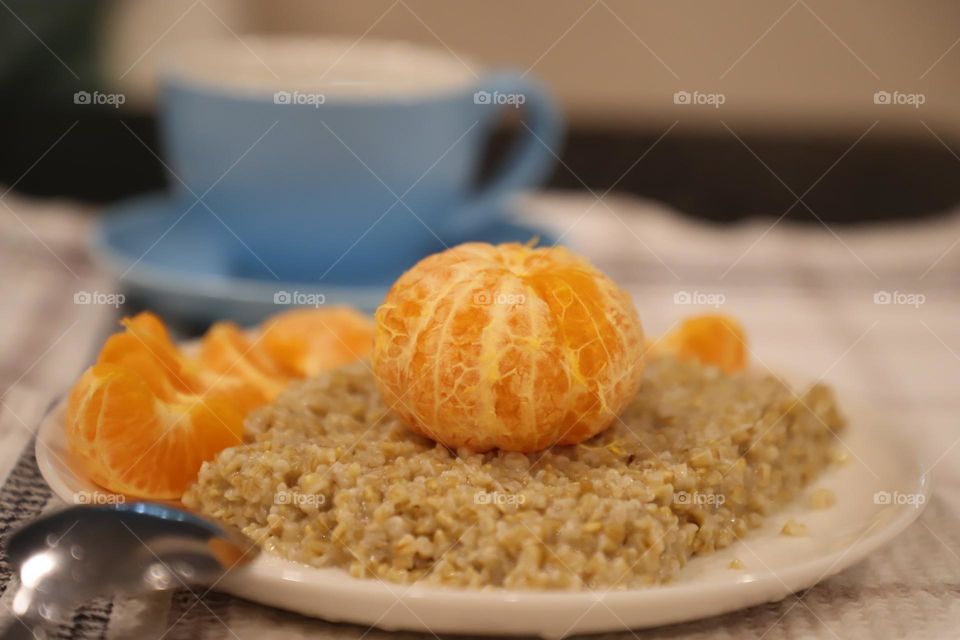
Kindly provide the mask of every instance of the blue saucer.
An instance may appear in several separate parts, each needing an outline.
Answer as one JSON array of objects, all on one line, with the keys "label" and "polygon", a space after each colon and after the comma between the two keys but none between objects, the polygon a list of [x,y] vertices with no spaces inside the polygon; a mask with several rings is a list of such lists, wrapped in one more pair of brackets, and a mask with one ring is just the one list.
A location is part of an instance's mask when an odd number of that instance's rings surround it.
[{"label": "blue saucer", "polygon": [[[111,208],[98,219],[92,241],[92,253],[96,262],[122,284],[130,296],[168,319],[202,322],[227,319],[250,325],[291,305],[349,305],[371,313],[380,304],[389,286],[402,273],[384,273],[374,282],[360,284],[349,282],[348,275],[332,271],[321,279],[316,276],[279,280],[270,273],[269,265],[250,266],[250,259],[239,263],[236,257],[244,250],[241,243],[201,204],[186,212],[184,207],[175,204],[165,195],[155,195],[125,202]],[[435,247],[425,247],[423,256],[464,241],[502,242],[526,242],[537,236],[546,245],[554,239],[544,231],[509,220],[511,213],[505,209],[494,222],[467,237],[438,239]]]}]

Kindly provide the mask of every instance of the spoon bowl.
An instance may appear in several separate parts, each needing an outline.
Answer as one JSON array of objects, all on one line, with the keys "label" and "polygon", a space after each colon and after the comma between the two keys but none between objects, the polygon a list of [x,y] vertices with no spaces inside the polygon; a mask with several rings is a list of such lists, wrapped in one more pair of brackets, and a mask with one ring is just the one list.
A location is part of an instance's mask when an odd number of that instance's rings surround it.
[{"label": "spoon bowl", "polygon": [[215,585],[226,572],[250,562],[260,551],[252,541],[237,530],[169,505],[139,502],[108,505],[71,507],[45,515],[27,524],[12,535],[7,544],[7,558],[19,577],[19,586],[12,603],[13,612],[23,624],[15,622],[4,637],[14,637],[11,632],[64,621],[76,606],[95,597],[110,595],[132,596],[182,587]]}]

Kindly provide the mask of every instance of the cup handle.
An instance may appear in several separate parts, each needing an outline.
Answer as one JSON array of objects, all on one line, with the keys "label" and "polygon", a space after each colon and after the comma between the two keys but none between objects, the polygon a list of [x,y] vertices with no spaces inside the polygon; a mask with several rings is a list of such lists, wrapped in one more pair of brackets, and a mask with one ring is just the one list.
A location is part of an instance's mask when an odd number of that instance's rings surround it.
[{"label": "cup handle", "polygon": [[509,108],[518,108],[524,111],[517,137],[502,166],[494,176],[471,195],[466,207],[468,212],[448,218],[459,220],[457,224],[446,229],[450,233],[463,236],[481,227],[497,215],[496,202],[522,189],[536,185],[545,178],[555,161],[562,135],[562,118],[554,100],[543,84],[515,73],[500,72],[483,79],[472,97],[474,103],[480,107],[495,109],[499,112]]}]

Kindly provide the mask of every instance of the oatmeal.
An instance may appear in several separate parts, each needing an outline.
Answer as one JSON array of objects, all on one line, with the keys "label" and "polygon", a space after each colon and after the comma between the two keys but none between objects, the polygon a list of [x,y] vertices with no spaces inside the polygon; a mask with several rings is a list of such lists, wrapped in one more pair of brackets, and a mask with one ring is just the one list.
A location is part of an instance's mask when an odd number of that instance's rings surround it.
[{"label": "oatmeal", "polygon": [[183,497],[185,505],[237,526],[272,553],[317,567],[341,567],[356,577],[478,588],[542,589],[625,588],[669,581],[691,556],[726,547],[762,522],[763,517],[799,494],[835,457],[835,433],[844,426],[830,389],[818,384],[798,395],[772,376],[721,373],[718,369],[664,357],[649,363],[640,392],[610,429],[577,446],[558,446],[535,454],[453,451],[408,431],[381,402],[367,363],[357,363],[291,386],[274,403],[251,414],[246,423],[249,444],[225,450],[201,469],[198,481]]}]

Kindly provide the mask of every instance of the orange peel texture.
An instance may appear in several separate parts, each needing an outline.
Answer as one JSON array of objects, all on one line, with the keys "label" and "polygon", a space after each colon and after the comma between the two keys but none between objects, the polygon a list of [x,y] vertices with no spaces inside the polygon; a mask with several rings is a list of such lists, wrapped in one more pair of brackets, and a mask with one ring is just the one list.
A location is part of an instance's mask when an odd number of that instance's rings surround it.
[{"label": "orange peel texture", "polygon": [[387,404],[410,428],[445,445],[482,451],[497,448],[528,453],[555,444],[576,444],[604,430],[635,395],[642,379],[644,340],[640,321],[630,296],[591,264],[563,247],[535,248],[526,245],[467,243],[425,258],[399,278],[376,313],[376,332],[372,361],[379,388]]}]

